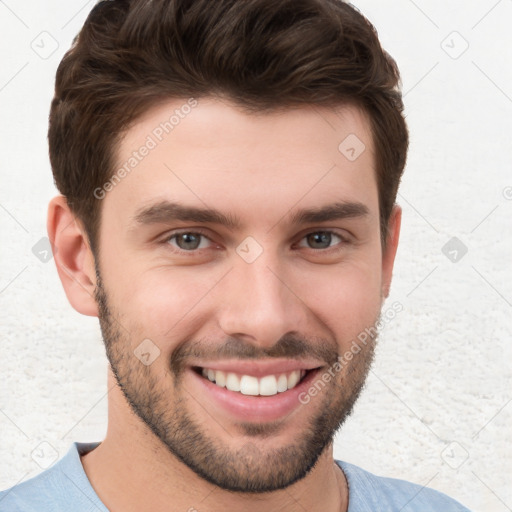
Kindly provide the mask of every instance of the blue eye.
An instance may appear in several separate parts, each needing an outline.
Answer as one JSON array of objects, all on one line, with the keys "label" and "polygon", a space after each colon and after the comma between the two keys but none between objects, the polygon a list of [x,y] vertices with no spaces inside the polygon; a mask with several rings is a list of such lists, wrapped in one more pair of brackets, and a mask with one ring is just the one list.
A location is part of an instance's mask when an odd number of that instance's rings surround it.
[{"label": "blue eye", "polygon": [[326,249],[330,248],[333,241],[337,244],[344,241],[340,236],[331,231],[318,231],[310,233],[304,237],[299,245],[303,247],[305,246],[302,242],[303,240],[306,241],[307,247],[314,249]]},{"label": "blue eye", "polygon": [[173,240],[175,245],[179,249],[185,251],[193,251],[199,249],[203,249],[208,247],[210,242],[208,238],[204,235],[200,233],[194,232],[183,232],[172,235],[165,241],[170,244]]},{"label": "blue eye", "polygon": [[[192,253],[199,250],[211,248],[213,242],[203,233],[196,231],[183,231],[172,234],[165,239],[164,243],[172,246],[178,252],[185,252]],[[332,231],[317,231],[311,232],[304,236],[297,245],[298,247],[310,249],[318,251],[327,250],[347,242],[346,239]]]}]

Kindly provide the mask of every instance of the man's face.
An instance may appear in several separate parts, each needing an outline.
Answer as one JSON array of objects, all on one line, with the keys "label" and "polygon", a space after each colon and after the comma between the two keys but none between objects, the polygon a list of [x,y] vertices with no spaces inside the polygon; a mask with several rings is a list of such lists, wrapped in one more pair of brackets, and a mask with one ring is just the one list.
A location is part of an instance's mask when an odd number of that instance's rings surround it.
[{"label": "man's face", "polygon": [[[151,110],[127,133],[116,156],[120,168],[138,151],[137,164],[103,199],[97,296],[101,325],[110,363],[128,404],[170,452],[206,480],[227,490],[259,492],[281,489],[307,475],[351,409],[364,382],[373,355],[374,339],[340,369],[336,362],[349,348],[359,333],[376,324],[382,303],[383,275],[373,148],[368,121],[357,109],[347,107],[337,110],[305,108],[250,116],[225,103],[204,98],[166,134],[157,128],[187,101],[175,101]],[[317,393],[308,393],[316,383]]]}]

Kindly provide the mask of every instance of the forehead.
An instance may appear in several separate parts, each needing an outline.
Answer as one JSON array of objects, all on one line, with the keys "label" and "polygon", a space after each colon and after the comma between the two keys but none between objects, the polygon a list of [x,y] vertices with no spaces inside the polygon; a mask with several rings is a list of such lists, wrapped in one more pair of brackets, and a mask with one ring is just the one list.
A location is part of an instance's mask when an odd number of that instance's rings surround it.
[{"label": "forehead", "polygon": [[117,166],[103,204],[104,216],[116,211],[129,220],[141,209],[159,201],[177,201],[193,206],[210,206],[226,212],[235,212],[237,217],[247,220],[275,222],[277,218],[297,207],[313,207],[337,201],[357,201],[366,204],[370,211],[378,209],[373,146],[370,125],[364,113],[355,107],[322,108],[310,106],[263,113],[246,113],[232,104],[212,98],[192,100],[186,98],[173,100],[151,109],[127,131],[117,151]]}]

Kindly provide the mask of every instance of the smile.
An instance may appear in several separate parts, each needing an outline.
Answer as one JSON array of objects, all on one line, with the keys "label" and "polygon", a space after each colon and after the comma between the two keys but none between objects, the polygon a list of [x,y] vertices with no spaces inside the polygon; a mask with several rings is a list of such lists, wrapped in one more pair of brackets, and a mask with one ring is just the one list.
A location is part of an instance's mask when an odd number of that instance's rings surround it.
[{"label": "smile", "polygon": [[307,370],[294,370],[289,372],[277,374],[271,374],[260,377],[249,375],[244,375],[207,368],[196,368],[195,370],[218,387],[225,388],[230,391],[238,392],[244,395],[259,396],[271,396],[288,391],[296,387],[299,383],[307,374]]}]

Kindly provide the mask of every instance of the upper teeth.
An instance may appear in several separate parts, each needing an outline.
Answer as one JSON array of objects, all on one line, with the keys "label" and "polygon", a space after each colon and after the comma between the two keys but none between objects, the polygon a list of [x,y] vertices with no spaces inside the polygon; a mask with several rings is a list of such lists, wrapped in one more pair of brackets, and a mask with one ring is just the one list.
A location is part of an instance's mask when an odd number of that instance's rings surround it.
[{"label": "upper teeth", "polygon": [[239,392],[246,395],[257,395],[270,396],[275,395],[279,392],[284,392],[295,387],[306,372],[305,370],[295,370],[290,372],[277,375],[269,375],[259,378],[248,375],[238,375],[234,373],[217,370],[202,368],[202,375],[221,387],[226,387],[227,390]]}]

